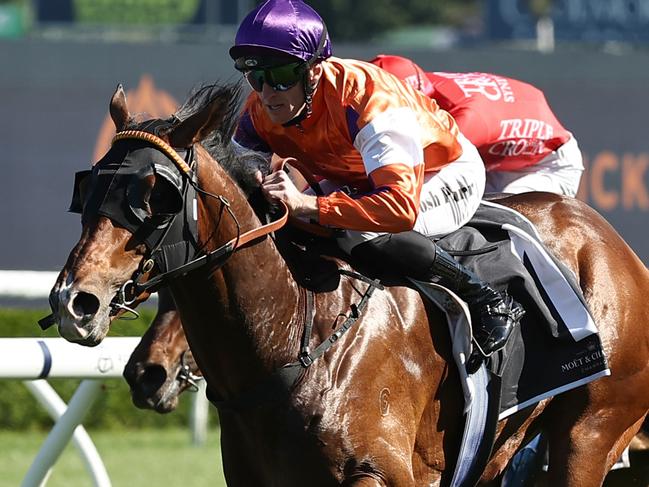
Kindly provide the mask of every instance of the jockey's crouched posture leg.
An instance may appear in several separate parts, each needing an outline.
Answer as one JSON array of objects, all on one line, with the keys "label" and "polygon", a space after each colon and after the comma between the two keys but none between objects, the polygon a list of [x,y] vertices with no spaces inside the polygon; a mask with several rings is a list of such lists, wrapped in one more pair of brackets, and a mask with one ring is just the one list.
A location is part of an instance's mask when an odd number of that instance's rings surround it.
[{"label": "jockey's crouched posture leg", "polygon": [[421,281],[438,283],[450,289],[468,304],[471,313],[474,341],[474,351],[468,361],[467,370],[471,373],[478,369],[483,360],[503,347],[524,313],[523,308],[509,296],[496,290],[458,262],[431,240],[451,233],[469,221],[479,206],[485,188],[485,174],[484,165],[476,149],[467,139],[460,135],[463,152],[459,159],[426,178],[421,190],[419,212],[413,230],[395,234],[348,231],[346,237],[338,240],[339,246],[364,263],[384,269],[397,275],[404,275]]},{"label": "jockey's crouched posture leg", "polygon": [[504,347],[512,331],[524,313],[522,306],[505,293],[498,292],[472,272],[458,262],[450,255],[430,239],[415,231],[411,231],[395,234],[385,234],[357,246],[351,251],[354,257],[369,265],[380,264],[386,270],[422,281],[439,283],[453,291],[468,304],[472,317],[474,339],[480,350],[475,347],[466,368],[471,374],[477,369],[485,358]]}]

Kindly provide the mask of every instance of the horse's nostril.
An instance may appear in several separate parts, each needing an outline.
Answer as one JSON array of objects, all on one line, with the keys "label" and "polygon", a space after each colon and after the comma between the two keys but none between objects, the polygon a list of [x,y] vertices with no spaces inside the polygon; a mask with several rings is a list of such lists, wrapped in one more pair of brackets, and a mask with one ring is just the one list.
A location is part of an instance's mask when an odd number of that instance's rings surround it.
[{"label": "horse's nostril", "polygon": [[166,382],[167,374],[163,366],[157,365],[147,365],[144,369],[139,381],[143,389],[144,389],[151,393],[156,391]]},{"label": "horse's nostril", "polygon": [[98,298],[92,294],[84,292],[80,292],[74,297],[73,308],[74,313],[78,316],[93,315],[99,310],[100,303]]}]

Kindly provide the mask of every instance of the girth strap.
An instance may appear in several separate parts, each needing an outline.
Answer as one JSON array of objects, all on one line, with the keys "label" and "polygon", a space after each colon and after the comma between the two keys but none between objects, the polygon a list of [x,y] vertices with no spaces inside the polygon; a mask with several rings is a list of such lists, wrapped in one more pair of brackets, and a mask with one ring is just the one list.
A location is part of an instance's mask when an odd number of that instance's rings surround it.
[{"label": "girth strap", "polygon": [[341,269],[340,273],[362,281],[368,283],[369,285],[358,304],[351,303],[351,312],[347,318],[343,323],[329,338],[324,341],[310,354],[308,344],[311,333],[312,323],[307,330],[306,326],[302,342],[303,344],[299,357],[299,363],[305,368],[309,367],[315,360],[321,356],[335,344],[352,326],[357,321],[372,295],[375,289],[384,289],[383,285],[377,280],[370,279],[358,273]]},{"label": "girth strap", "polygon": [[244,393],[236,399],[228,400],[218,400],[208,386],[207,397],[220,411],[240,412],[257,408],[270,402],[276,402],[286,397],[313,362],[327,351],[357,322],[373,293],[377,289],[383,290],[384,286],[377,280],[370,279],[358,273],[341,269],[340,273],[362,281],[369,284],[358,304],[352,304],[350,314],[339,328],[310,353],[309,343],[313,328],[314,310],[314,295],[312,291],[306,289],[306,305],[304,329],[298,360],[275,370],[268,378],[252,389]]}]

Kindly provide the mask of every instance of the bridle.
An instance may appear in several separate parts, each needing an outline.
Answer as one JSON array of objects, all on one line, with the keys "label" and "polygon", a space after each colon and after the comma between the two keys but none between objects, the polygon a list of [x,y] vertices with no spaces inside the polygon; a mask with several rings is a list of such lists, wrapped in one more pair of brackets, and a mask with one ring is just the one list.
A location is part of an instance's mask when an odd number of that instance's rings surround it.
[{"label": "bridle", "polygon": [[203,377],[192,372],[192,366],[188,362],[186,358],[189,351],[189,348],[181,353],[180,365],[180,369],[177,375],[176,380],[180,385],[181,387],[185,385],[192,391],[194,392],[198,391],[199,387],[198,382],[204,379]]},{"label": "bridle", "polygon": [[181,393],[187,388],[190,392],[198,392],[200,389],[199,382],[205,379],[203,377],[192,372],[192,367],[186,359],[187,354],[191,353],[188,348],[181,354],[179,368],[171,387],[167,388],[161,397],[156,401],[155,408],[157,408],[165,403],[171,398]]},{"label": "bridle", "polygon": [[[177,217],[183,210],[178,211],[171,219],[167,221],[157,242],[151,245],[138,268],[129,280],[122,285],[111,302],[111,317],[126,312],[129,319],[137,318],[137,312],[130,306],[145,292],[154,292],[161,287],[167,285],[174,279],[197,269],[209,266],[213,270],[220,268],[238,250],[260,239],[284,226],[288,217],[288,210],[285,204],[280,205],[282,210],[279,218],[257,228],[241,233],[240,226],[228,200],[222,195],[214,194],[198,186],[194,161],[188,164],[173,147],[155,134],[139,130],[125,130],[117,133],[113,139],[112,144],[125,140],[134,140],[145,141],[167,157],[179,171],[181,176],[186,183],[182,199],[187,199],[187,190],[189,186],[199,193],[217,200],[221,203],[216,229],[220,224],[225,211],[235,223],[237,230],[236,236],[216,249],[205,253],[178,266],[149,278],[150,273],[156,265],[155,254],[165,240]],[[57,323],[53,313],[38,321],[43,330]],[[193,145],[187,149],[188,156],[194,155]]]}]

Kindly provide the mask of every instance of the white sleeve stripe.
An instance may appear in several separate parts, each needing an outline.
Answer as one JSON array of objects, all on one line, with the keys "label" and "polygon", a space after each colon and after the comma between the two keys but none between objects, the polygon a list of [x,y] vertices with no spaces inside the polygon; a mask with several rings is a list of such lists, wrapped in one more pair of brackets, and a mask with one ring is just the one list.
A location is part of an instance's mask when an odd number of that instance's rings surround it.
[{"label": "white sleeve stripe", "polygon": [[359,131],[354,141],[354,146],[361,154],[367,175],[380,167],[392,164],[403,164],[413,167],[424,162],[421,140],[421,129],[413,110],[407,107],[390,109],[377,115],[373,120]]}]

